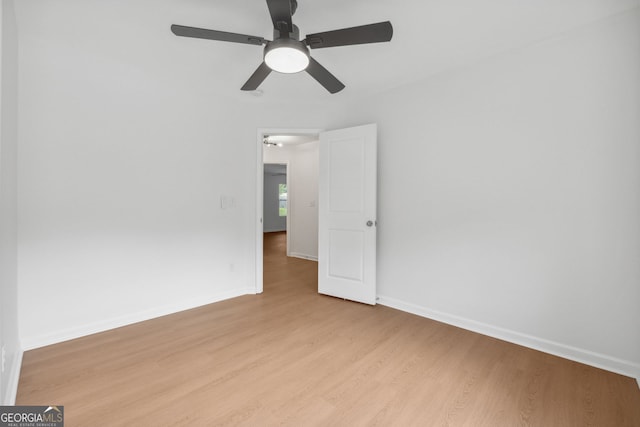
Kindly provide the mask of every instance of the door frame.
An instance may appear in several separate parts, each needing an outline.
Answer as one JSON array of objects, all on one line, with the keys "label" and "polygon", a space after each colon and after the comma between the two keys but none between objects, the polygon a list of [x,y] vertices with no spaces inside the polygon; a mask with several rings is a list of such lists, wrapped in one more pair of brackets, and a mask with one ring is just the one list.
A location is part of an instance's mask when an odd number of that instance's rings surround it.
[{"label": "door frame", "polygon": [[[256,226],[255,243],[255,293],[259,294],[263,292],[263,230],[264,178],[264,159],[263,161],[264,146],[263,141],[264,135],[275,134],[289,134],[312,135],[319,134],[325,130],[321,128],[257,128],[256,151],[256,201],[255,222]],[[287,169],[287,182],[289,182],[289,166]],[[289,218],[287,218],[287,226],[289,226]]]}]

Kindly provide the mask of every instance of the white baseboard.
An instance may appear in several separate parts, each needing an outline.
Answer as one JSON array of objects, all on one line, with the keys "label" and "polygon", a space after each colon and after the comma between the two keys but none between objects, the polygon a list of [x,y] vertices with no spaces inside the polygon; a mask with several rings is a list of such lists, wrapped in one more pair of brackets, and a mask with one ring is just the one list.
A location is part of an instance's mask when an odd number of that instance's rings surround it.
[{"label": "white baseboard", "polygon": [[22,337],[22,343],[24,351],[62,342],[136,323],[194,308],[248,294],[255,294],[255,288],[243,288],[226,291],[205,297],[178,302],[176,304],[160,307],[106,320],[54,332],[38,336]]},{"label": "white baseboard", "polygon": [[632,362],[574,347],[514,331],[479,322],[465,318],[441,312],[384,296],[378,296],[378,303],[393,308],[444,323],[523,346],[564,358],[606,370],[636,379],[640,388],[640,365]]},{"label": "white baseboard", "polygon": [[2,405],[10,406],[15,405],[16,400],[23,357],[23,351],[20,349],[13,359],[8,371],[9,376],[7,386],[7,390],[4,403],[2,401]]},{"label": "white baseboard", "polygon": [[319,257],[293,252],[289,254],[290,257],[294,257],[303,259],[308,260],[315,261],[317,262]]}]

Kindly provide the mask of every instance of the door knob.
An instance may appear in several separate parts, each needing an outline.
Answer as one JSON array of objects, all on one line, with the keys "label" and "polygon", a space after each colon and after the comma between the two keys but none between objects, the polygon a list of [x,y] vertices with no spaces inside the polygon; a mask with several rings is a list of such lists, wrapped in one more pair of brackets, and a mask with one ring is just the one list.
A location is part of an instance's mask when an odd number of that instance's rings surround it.
[{"label": "door knob", "polygon": [[369,227],[372,227],[374,224],[374,222],[370,220],[368,220],[366,224],[368,228]]}]

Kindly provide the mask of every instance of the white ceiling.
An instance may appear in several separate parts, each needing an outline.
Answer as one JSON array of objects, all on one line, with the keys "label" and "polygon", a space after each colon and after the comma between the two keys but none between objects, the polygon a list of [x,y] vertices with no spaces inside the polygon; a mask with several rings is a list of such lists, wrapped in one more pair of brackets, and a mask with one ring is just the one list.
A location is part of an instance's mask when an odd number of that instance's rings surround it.
[{"label": "white ceiling", "polygon": [[[394,27],[394,39],[388,43],[313,50],[311,55],[338,77],[347,86],[340,94],[330,95],[306,73],[291,75],[271,74],[261,87],[264,100],[325,100],[368,95],[401,85],[420,81],[424,77],[482,60],[487,57],[526,46],[561,34],[569,30],[640,5],[640,0],[411,0],[392,1],[371,0],[298,0],[299,5],[293,21],[304,34],[390,20]],[[238,90],[262,60],[262,47],[177,37],[168,29],[172,23],[261,36],[271,40],[271,24],[265,0],[68,0],[31,0],[16,2],[19,36],[36,42],[43,40],[67,48],[70,56],[85,55],[93,60],[115,62],[129,70],[159,75],[168,81],[191,82],[226,97],[253,98],[251,94]]]}]

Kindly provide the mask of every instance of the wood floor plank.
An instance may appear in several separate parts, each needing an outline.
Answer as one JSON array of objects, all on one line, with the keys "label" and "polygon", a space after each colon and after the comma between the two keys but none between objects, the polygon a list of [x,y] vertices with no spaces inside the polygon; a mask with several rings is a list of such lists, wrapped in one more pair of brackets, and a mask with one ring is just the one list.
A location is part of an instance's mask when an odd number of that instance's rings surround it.
[{"label": "wood floor plank", "polygon": [[245,296],[39,349],[25,352],[16,404],[65,404],[66,426],[266,426],[279,425],[302,426],[595,426],[640,427],[640,392],[635,380],[382,306],[372,307],[317,294],[317,262],[286,257],[285,233],[267,233],[264,244],[264,294],[256,296]]}]

